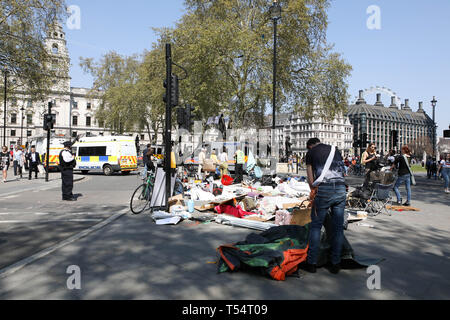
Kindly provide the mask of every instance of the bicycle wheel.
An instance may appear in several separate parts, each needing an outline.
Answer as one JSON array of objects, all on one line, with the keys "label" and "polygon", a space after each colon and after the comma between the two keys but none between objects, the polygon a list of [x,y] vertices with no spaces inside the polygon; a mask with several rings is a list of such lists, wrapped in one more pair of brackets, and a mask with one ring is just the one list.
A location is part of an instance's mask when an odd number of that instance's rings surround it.
[{"label": "bicycle wheel", "polygon": [[136,189],[131,198],[130,203],[130,207],[131,211],[135,214],[139,214],[143,212],[146,208],[150,201],[151,197],[151,188],[149,185],[147,188],[147,184],[143,184]]}]

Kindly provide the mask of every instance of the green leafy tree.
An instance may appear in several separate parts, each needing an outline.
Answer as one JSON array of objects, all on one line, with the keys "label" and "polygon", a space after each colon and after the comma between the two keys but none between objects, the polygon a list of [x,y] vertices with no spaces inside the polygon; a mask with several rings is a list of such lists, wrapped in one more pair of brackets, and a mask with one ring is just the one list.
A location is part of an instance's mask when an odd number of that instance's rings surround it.
[{"label": "green leafy tree", "polygon": [[[59,71],[51,67],[54,59],[45,46],[45,39],[54,28],[56,21],[61,21],[66,14],[65,2],[61,0],[0,0],[0,65],[3,70],[8,70],[8,88],[11,96],[16,93],[26,93],[28,99],[45,101],[53,85],[52,80],[59,76],[60,69],[68,68],[67,61],[58,61]],[[4,81],[2,76],[2,87]]]},{"label": "green leafy tree", "polygon": [[[241,126],[256,119],[261,119],[272,98],[273,25],[268,11],[268,3],[264,0],[185,0],[187,12],[174,29],[159,30],[161,38],[174,43],[174,59],[189,70],[189,77],[183,85],[183,98],[198,106],[203,117],[211,116],[223,111],[234,117],[234,122]],[[331,119],[345,111],[348,99],[346,78],[350,75],[351,66],[346,63],[339,54],[332,52],[332,46],[326,43],[327,16],[328,0],[280,0],[283,10],[282,19],[278,29],[278,110],[298,112],[308,119],[313,117],[315,106],[319,106],[319,115]]]}]

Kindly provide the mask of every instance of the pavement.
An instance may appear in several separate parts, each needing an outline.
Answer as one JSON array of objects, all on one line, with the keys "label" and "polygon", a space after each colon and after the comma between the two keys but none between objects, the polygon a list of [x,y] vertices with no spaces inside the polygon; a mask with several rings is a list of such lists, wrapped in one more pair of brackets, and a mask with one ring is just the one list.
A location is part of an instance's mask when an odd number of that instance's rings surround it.
[{"label": "pavement", "polygon": [[[413,206],[420,208],[419,212],[392,212],[392,216],[382,215],[364,221],[374,227],[370,228],[351,223],[345,234],[358,256],[386,259],[379,264],[381,272],[381,290],[369,290],[366,284],[370,275],[365,269],[343,270],[336,276],[322,268],[315,274],[300,273],[300,278],[290,277],[285,282],[278,282],[257,274],[244,272],[217,274],[217,246],[244,240],[247,235],[255,231],[210,223],[206,224],[185,221],[175,226],[156,226],[148,213],[134,216],[128,212],[124,202],[138,183],[135,176],[109,178],[100,176],[89,176],[89,180],[77,185],[77,190],[86,195],[81,210],[91,206],[103,214],[106,218],[87,226],[56,243],[40,246],[40,252],[36,249],[0,268],[0,299],[66,299],[81,300],[90,299],[217,300],[383,299],[450,299],[450,279],[447,275],[450,268],[450,221],[449,216],[450,195],[445,195],[440,181],[428,180],[422,176],[417,177],[418,186],[413,187]],[[71,274],[67,274],[67,267],[76,265],[81,271],[81,290],[69,290],[67,284]],[[0,242],[0,257],[4,258],[6,244]],[[99,207],[109,202],[115,204],[103,211]],[[5,239],[3,226],[0,222],[0,239]],[[358,178],[350,178],[351,185],[361,183]],[[43,202],[50,195],[44,192],[39,194]],[[113,190],[128,189],[123,196]],[[88,196],[89,191],[95,191],[96,196]]]}]

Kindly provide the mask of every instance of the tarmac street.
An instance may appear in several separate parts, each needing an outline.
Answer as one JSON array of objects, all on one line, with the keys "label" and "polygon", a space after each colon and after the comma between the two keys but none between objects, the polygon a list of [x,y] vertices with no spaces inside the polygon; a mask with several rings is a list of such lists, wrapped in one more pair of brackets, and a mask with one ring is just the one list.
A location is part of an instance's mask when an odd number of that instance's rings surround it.
[{"label": "tarmac street", "polygon": [[[61,187],[57,177],[47,184],[32,180],[33,190],[27,181],[9,182],[0,186],[0,299],[108,299],[243,300],[354,299],[450,299],[450,279],[447,274],[450,269],[450,223],[449,214],[450,196],[444,193],[441,181],[428,180],[422,176],[417,176],[417,186],[413,188],[413,206],[419,208],[419,212],[391,212],[393,216],[379,215],[363,222],[374,228],[351,223],[345,233],[357,256],[385,259],[379,264],[381,279],[381,290],[369,290],[370,275],[366,269],[343,270],[337,276],[321,267],[315,275],[300,271],[300,277],[289,277],[283,282],[278,282],[256,273],[241,272],[218,274],[216,261],[218,257],[216,250],[219,246],[244,240],[253,230],[216,224],[185,221],[175,226],[160,226],[155,224],[148,213],[133,216],[128,209],[130,195],[141,182],[137,175],[107,177],[91,173],[75,184],[74,193],[79,195],[77,202],[67,203],[61,201]],[[67,271],[70,266],[79,266],[81,289],[69,290],[68,281],[71,276]],[[349,184],[355,185],[361,182],[359,178],[349,178]]]}]

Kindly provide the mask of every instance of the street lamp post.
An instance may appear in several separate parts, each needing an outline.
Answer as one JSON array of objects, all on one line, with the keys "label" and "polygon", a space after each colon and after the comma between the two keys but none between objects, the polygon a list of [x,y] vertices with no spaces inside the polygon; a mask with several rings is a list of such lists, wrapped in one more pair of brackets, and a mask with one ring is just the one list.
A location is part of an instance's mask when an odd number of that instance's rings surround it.
[{"label": "street lamp post", "polygon": [[[274,31],[274,36],[273,59],[273,89],[272,122],[272,143],[275,147],[276,123],[276,95],[277,73],[277,28],[278,20],[281,19],[281,12],[282,12],[280,4],[275,0],[269,10],[271,17],[273,21]],[[273,146],[272,151],[273,152],[275,148]]]},{"label": "street lamp post", "polygon": [[437,101],[434,95],[432,102],[431,100],[431,102],[433,109],[433,158],[437,157],[436,156],[436,130],[435,113],[435,109],[437,102]]},{"label": "street lamp post", "polygon": [[7,117],[6,113],[7,103],[7,82],[8,70],[6,69],[4,69],[4,119],[3,138],[3,146],[6,146],[6,125]]},{"label": "street lamp post", "polygon": [[23,145],[23,126],[24,116],[24,112],[25,108],[22,106],[20,110],[22,111],[21,118],[21,134],[20,145]]}]

